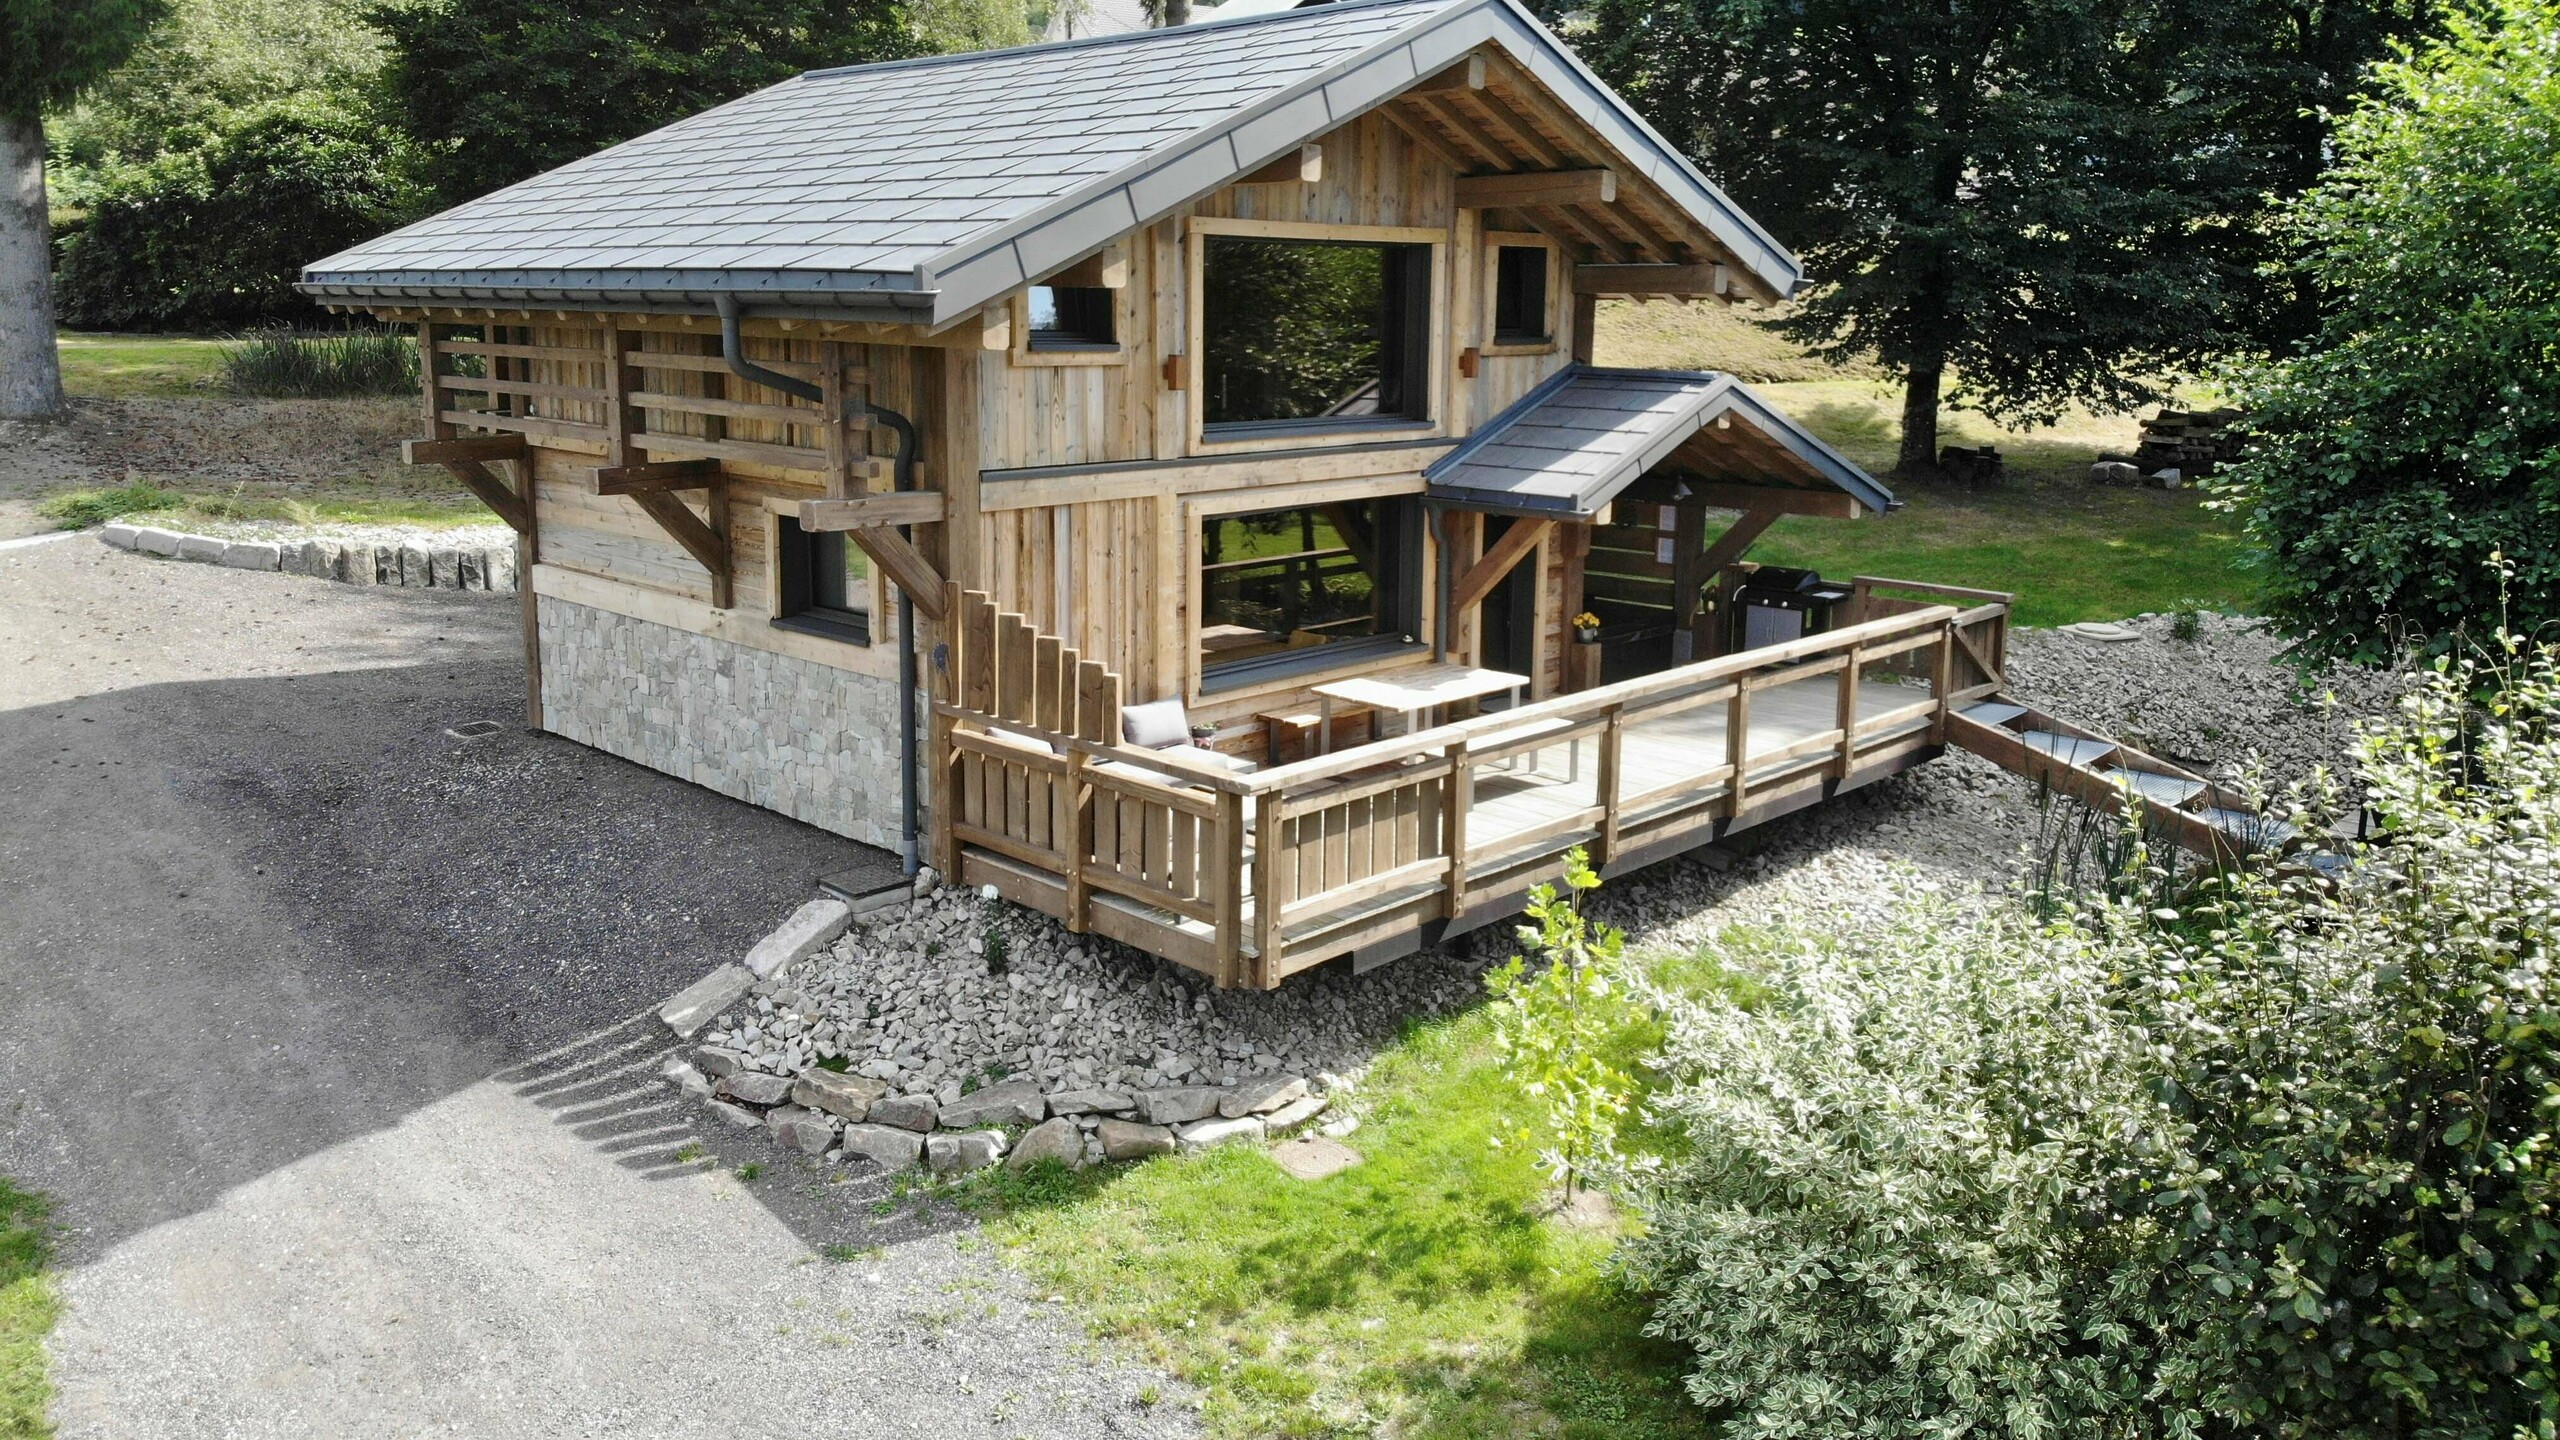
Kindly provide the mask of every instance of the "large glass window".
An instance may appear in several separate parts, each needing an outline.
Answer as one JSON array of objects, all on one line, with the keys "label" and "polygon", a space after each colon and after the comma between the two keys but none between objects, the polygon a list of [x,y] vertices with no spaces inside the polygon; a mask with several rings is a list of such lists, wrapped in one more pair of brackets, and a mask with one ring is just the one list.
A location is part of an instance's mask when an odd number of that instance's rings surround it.
[{"label": "large glass window", "polygon": [[871,641],[873,585],[869,558],[841,532],[803,530],[791,516],[775,517],[781,603],[774,624],[866,645]]},{"label": "large glass window", "polygon": [[1429,419],[1430,249],[1426,245],[1319,242],[1213,235],[1205,239],[1201,403],[1204,428]]},{"label": "large glass window", "polygon": [[1408,497],[1207,517],[1201,533],[1201,647],[1204,673],[1295,663],[1320,663],[1339,657],[1343,647],[1404,644],[1417,627],[1418,507]]}]

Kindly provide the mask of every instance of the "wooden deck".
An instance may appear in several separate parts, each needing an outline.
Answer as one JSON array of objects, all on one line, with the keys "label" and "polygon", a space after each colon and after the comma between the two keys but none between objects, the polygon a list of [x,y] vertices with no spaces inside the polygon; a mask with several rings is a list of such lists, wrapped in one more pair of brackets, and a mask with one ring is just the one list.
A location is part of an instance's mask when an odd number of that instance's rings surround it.
[{"label": "wooden deck", "polygon": [[1371,964],[1515,913],[1531,887],[1560,873],[1566,851],[1582,846],[1604,874],[1620,874],[1912,766],[1941,753],[1951,709],[1997,691],[2009,596],[1862,580],[1857,623],[1796,642],[1711,660],[1242,776],[1118,744],[1118,678],[972,593],[948,596],[957,639],[935,712],[944,804],[937,806],[936,856],[948,875],[1209,974],[1222,985],[1275,986],[1292,973],[1347,955]]}]

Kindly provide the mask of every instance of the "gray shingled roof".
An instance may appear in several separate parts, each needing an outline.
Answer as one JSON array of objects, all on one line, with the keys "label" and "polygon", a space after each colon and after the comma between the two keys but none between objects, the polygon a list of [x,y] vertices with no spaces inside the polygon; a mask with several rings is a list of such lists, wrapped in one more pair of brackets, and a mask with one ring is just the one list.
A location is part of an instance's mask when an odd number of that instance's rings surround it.
[{"label": "gray shingled roof", "polygon": [[[1718,480],[1792,488],[1835,486],[1872,511],[1883,511],[1894,504],[1890,491],[1730,376],[1713,373],[1612,369],[1575,365],[1548,379],[1426,470],[1430,497],[1470,508],[1561,518],[1589,519],[1640,478],[1702,435],[1685,459],[1713,465]],[[1728,416],[1756,432],[1738,442],[1708,426]]]},{"label": "gray shingled roof", "polygon": [[1008,50],[808,73],[367,242],[308,267],[301,288],[324,301],[491,300],[699,307],[726,291],[775,309],[815,309],[888,320],[950,320],[1292,150],[1488,42],[1498,44],[1776,291],[1789,292],[1802,276],[1798,264],[1586,70],[1514,0],[1348,0],[1279,14]]}]

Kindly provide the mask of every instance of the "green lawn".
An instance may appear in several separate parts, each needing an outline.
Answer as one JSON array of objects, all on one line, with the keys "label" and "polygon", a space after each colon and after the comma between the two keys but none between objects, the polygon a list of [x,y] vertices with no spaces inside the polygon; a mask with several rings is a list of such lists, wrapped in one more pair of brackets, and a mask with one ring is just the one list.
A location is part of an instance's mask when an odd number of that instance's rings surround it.
[{"label": "green lawn", "polygon": [[58,1313],[58,1303],[46,1270],[50,1249],[44,1199],[0,1180],[0,1436],[10,1440],[33,1440],[53,1434],[45,1416],[50,1390],[43,1346]]},{"label": "green lawn", "polygon": [[1613,1235],[1569,1228],[1536,1212],[1548,1188],[1526,1152],[1489,1143],[1503,1114],[1524,1115],[1527,1102],[1495,1060],[1488,1017],[1482,1011],[1417,1030],[1376,1062],[1363,1089],[1368,1116],[1349,1140],[1366,1162],[1313,1185],[1287,1178],[1260,1147],[1240,1145],[1081,1177],[1057,1204],[1018,1206],[991,1219],[990,1236],[1045,1287],[1074,1300],[1099,1328],[1202,1389],[1210,1432],[1223,1436],[1566,1437],[1571,1440],[1706,1436],[1712,1429],[1679,1392],[1680,1351],[1642,1336],[1647,1307],[1616,1289],[1601,1271]]},{"label": "green lawn", "polygon": [[221,339],[202,337],[65,332],[57,337],[65,390],[76,396],[114,398],[203,395],[221,390]]}]

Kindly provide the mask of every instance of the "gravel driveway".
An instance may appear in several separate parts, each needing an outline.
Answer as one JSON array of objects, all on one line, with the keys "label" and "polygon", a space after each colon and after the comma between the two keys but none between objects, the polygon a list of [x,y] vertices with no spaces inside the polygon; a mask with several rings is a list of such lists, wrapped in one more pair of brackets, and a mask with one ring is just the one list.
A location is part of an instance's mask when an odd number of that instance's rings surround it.
[{"label": "gravel driveway", "polygon": [[[848,842],[522,727],[514,604],[435,592],[373,590],[142,559],[78,538],[0,556],[0,1171],[51,1193],[64,1224],[67,1313],[52,1345],[63,1436],[764,1435],[1104,1436],[1188,1433],[1186,1407],[1136,1403],[1156,1377],[1114,1363],[946,1221],[722,1133],[646,1079],[664,1045],[635,1015],[745,947],[853,856]],[[507,722],[499,734],[466,742],[444,732],[477,718]],[[769,1172],[746,1183],[731,1168],[752,1158]]]}]

